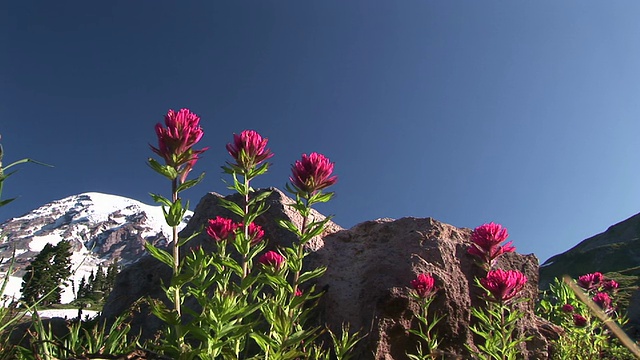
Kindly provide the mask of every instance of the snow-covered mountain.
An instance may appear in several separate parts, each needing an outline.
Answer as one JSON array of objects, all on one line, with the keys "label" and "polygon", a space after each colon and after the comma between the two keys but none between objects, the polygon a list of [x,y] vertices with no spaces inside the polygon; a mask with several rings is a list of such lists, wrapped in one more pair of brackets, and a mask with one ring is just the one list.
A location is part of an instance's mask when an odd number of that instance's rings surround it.
[{"label": "snow-covered mountain", "polygon": [[[124,266],[134,262],[144,255],[144,242],[148,241],[157,246],[166,246],[170,238],[171,229],[165,222],[161,207],[148,205],[125,197],[94,192],[90,192],[72,196],[46,204],[20,217],[11,219],[0,225],[0,280],[7,271],[14,249],[16,258],[15,265],[17,272],[11,276],[9,284],[3,295],[19,297],[24,270],[30,262],[47,243],[54,245],[63,240],[70,240],[74,252],[72,256],[72,280],[63,293],[62,303],[70,302],[74,298],[72,284],[77,288],[81,278],[87,275],[99,265],[105,267],[115,259]],[[193,213],[189,212],[182,227]]]}]

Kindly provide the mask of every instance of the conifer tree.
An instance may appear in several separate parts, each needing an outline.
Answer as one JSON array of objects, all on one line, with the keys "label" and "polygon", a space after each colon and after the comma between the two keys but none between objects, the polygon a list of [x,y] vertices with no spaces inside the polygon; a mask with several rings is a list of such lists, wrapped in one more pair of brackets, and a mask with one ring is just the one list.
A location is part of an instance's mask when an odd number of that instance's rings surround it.
[{"label": "conifer tree", "polygon": [[71,273],[71,244],[65,240],[54,246],[50,244],[46,244],[42,251],[38,254],[27,268],[24,276],[21,290],[22,294],[22,301],[29,305],[32,305],[39,301],[41,306],[47,306],[56,303],[60,303],[61,298],[62,288]]}]

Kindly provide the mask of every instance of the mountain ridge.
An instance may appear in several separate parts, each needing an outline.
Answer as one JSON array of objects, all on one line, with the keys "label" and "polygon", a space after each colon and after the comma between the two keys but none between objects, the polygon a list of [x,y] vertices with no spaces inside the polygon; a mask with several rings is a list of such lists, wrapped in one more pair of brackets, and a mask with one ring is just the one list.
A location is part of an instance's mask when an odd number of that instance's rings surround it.
[{"label": "mountain ridge", "polygon": [[[97,269],[110,263],[115,259],[124,266],[135,262],[145,254],[144,243],[148,242],[161,247],[168,245],[171,229],[165,222],[161,207],[145,204],[139,201],[121,196],[95,192],[87,192],[52,201],[18,217],[12,218],[0,224],[0,259],[0,276],[6,274],[10,260],[15,251],[15,272],[10,278],[9,284],[3,295],[19,298],[20,294],[21,278],[26,267],[35,256],[48,243],[55,245],[63,240],[69,240],[73,248],[72,263],[73,274],[63,293],[62,303],[73,301],[75,290],[81,279]],[[184,227],[193,212],[189,212],[180,227]]]}]

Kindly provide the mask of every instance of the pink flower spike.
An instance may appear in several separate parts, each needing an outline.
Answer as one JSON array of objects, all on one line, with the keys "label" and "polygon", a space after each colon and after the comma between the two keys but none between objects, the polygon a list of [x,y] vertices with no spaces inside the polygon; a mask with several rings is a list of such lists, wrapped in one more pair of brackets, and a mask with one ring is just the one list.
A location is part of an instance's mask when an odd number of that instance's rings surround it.
[{"label": "pink flower spike", "polygon": [[285,258],[277,252],[273,251],[268,251],[259,258],[258,260],[263,266],[275,268],[276,270],[280,270],[285,262]]},{"label": "pink flower spike", "polygon": [[[169,110],[165,118],[165,129],[160,123],[156,124],[155,129],[158,140],[158,147],[151,146],[152,150],[164,159],[166,164],[175,168],[183,175],[190,170],[198,159],[198,155],[209,149],[195,150],[191,148],[203,137],[203,131],[199,125],[200,118],[195,114],[186,109],[182,109],[179,111]],[[186,164],[189,164],[185,169],[178,169]]]},{"label": "pink flower spike", "polygon": [[337,181],[337,176],[332,176],[334,165],[328,158],[321,154],[315,152],[308,155],[303,153],[301,160],[297,160],[292,167],[292,174],[290,180],[294,187],[301,193],[312,195],[317,192],[336,183]]},{"label": "pink flower spike", "polygon": [[572,313],[575,309],[573,305],[569,304],[566,304],[562,306],[562,311],[568,313]]},{"label": "pink flower spike", "polygon": [[505,271],[501,269],[495,269],[497,270],[492,270],[487,274],[486,278],[480,279],[480,283],[486,290],[490,292],[492,297],[488,300],[495,302],[502,303],[511,299],[517,295],[523,288],[527,281],[527,276],[516,270],[509,270]]},{"label": "pink flower spike", "polygon": [[419,297],[424,298],[428,298],[432,296],[436,291],[434,278],[429,274],[420,273],[417,278],[411,281],[411,285]]},{"label": "pink flower spike", "polygon": [[268,139],[263,137],[255,131],[251,130],[243,130],[240,135],[234,134],[234,142],[226,145],[226,149],[236,162],[236,166],[248,171],[252,169],[264,161],[272,157],[273,153],[267,148]]},{"label": "pink flower spike", "polygon": [[207,233],[210,237],[216,241],[223,241],[228,239],[234,232],[237,229],[238,225],[234,223],[231,219],[223,218],[219,216],[214,219],[210,219],[208,222]]},{"label": "pink flower spike", "polygon": [[515,251],[515,247],[511,246],[512,242],[509,242],[501,246],[500,244],[509,237],[507,230],[499,224],[491,223],[481,225],[474,230],[471,236],[472,246],[468,249],[468,253],[479,258],[490,267],[494,264],[496,258],[505,253]]},{"label": "pink flower spike", "polygon": [[298,288],[297,290],[296,288],[295,296],[298,297],[303,295],[303,291],[302,290]]}]

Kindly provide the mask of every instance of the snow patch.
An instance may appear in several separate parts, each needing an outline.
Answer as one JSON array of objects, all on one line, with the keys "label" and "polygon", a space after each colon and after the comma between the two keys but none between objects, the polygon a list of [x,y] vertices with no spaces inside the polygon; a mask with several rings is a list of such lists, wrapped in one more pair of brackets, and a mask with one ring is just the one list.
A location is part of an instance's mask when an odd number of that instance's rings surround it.
[{"label": "snow patch", "polygon": [[38,236],[34,236],[29,244],[29,250],[34,252],[38,252],[42,251],[47,244],[56,245],[64,239],[60,235],[50,234],[52,235]]}]

